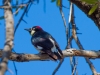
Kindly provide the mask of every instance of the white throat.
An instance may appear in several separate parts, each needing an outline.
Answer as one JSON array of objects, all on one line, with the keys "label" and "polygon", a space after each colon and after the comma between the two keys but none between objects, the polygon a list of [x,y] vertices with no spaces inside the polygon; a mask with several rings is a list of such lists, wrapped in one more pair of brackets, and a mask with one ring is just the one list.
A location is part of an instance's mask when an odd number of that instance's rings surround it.
[{"label": "white throat", "polygon": [[31,32],[31,35],[34,35],[35,31],[33,29]]}]

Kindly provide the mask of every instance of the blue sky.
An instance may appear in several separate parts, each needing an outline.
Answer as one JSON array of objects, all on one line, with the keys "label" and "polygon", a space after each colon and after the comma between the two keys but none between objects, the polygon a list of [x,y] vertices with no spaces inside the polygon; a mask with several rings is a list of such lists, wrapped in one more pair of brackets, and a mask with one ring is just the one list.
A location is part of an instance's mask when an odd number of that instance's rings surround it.
[{"label": "blue sky", "polygon": [[[66,45],[66,39],[65,30],[64,26],[63,21],[58,8],[56,5],[56,3],[51,3],[51,1],[46,2],[45,8],[44,10],[44,4],[43,0],[40,0],[38,4],[36,3],[33,4],[28,13],[28,17],[26,16],[24,16],[24,20],[27,21],[27,24],[22,21],[15,35],[14,42],[14,50],[18,53],[22,53],[35,54],[39,52],[32,46],[30,39],[32,39],[31,38],[30,34],[23,29],[28,28],[29,28],[33,26],[37,25],[41,26],[44,30],[50,33],[56,40],[59,44],[61,49],[64,50]],[[82,35],[78,35],[79,38],[84,48],[84,49],[89,50],[97,50],[97,52],[100,48],[99,46],[100,44],[99,37],[100,39],[100,32],[96,26],[95,26],[94,22],[90,19],[79,9],[75,6],[75,22],[78,28],[79,28],[78,32],[81,33],[82,33]],[[18,71],[18,75],[51,75],[53,71],[58,64],[58,62],[50,61],[31,61],[27,62],[17,62],[15,63]],[[84,74],[88,75],[92,75],[92,73],[84,58],[82,57],[78,57],[78,67],[77,65],[78,73],[80,75],[84,75]],[[69,57],[68,57],[66,58],[65,58],[64,62],[61,67],[56,74],[57,75],[71,75],[71,69]],[[5,39],[4,20],[0,20],[0,48],[3,48],[4,46]],[[96,60],[91,60],[93,63],[98,73],[99,71],[100,73],[100,68],[99,70],[100,64],[98,63],[100,63],[99,59],[94,59]],[[63,8],[63,9],[65,16],[67,24],[68,24],[69,9],[65,8]],[[16,18],[16,16],[14,16],[14,21],[15,21],[14,25],[16,25],[23,11],[24,10],[21,10]],[[15,74],[14,66],[12,61],[9,61],[9,63],[8,68],[12,70],[14,73]],[[69,8],[69,1],[65,0],[67,1],[63,1],[63,5]],[[73,48],[79,49],[78,48],[76,44],[74,40],[73,43]],[[0,12],[1,12],[0,16],[4,15],[3,14],[3,9],[1,9]],[[7,71],[5,75],[12,75],[8,72]],[[1,5],[2,5],[1,1],[0,4]],[[46,11],[44,11],[45,9]]]}]

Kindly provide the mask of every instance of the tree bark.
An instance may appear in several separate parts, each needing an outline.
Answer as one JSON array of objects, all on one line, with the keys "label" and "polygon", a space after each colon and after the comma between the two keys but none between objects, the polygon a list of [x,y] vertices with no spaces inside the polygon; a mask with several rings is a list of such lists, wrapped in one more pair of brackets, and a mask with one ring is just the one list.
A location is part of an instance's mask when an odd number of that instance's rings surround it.
[{"label": "tree bark", "polygon": [[9,8],[4,8],[4,12],[5,24],[5,31],[6,29],[5,33],[6,31],[6,36],[4,49],[2,53],[0,65],[0,75],[4,75],[7,68],[8,60],[9,57],[12,49],[13,47],[13,41],[14,35],[13,37],[14,31],[14,25],[13,16],[10,3],[10,0],[3,0],[4,5],[9,6]]},{"label": "tree bark", "polygon": [[92,5],[90,5],[84,2],[81,2],[81,0],[70,0],[71,2],[75,4],[79,9],[80,7],[80,11],[81,9],[89,18],[93,20],[97,27],[100,29],[100,4],[94,13],[90,15],[88,15],[88,13],[92,7]]},{"label": "tree bark", "polygon": [[[34,61],[38,61],[36,60],[40,61],[45,60],[50,60],[49,56],[45,54],[30,54],[18,53],[14,53],[12,52],[8,59],[12,61],[21,62]],[[95,59],[99,58],[100,60],[100,51],[87,50],[83,50],[69,49],[65,49],[67,50],[63,50],[62,52],[64,56],[63,55],[64,59],[66,57],[74,56],[87,57],[91,59]],[[2,50],[0,50],[0,59],[2,56]]]}]

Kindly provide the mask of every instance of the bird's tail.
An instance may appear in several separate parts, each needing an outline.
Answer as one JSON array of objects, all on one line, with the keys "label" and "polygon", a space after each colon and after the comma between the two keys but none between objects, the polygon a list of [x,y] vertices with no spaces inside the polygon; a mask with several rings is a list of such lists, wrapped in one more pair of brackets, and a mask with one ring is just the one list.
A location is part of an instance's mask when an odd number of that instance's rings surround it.
[{"label": "bird's tail", "polygon": [[64,57],[62,55],[57,52],[54,52],[55,56],[56,55],[58,60],[62,59]]},{"label": "bird's tail", "polygon": [[55,53],[55,54],[58,58],[59,60],[63,59],[63,54],[60,48],[58,47],[57,46],[58,51],[56,52]]},{"label": "bird's tail", "polygon": [[57,61],[58,58],[53,52],[49,51],[51,52],[47,52],[47,53],[52,60]]},{"label": "bird's tail", "polygon": [[63,57],[63,55],[58,52],[51,52],[49,49],[47,53],[50,57],[50,58],[54,60],[54,61],[61,60]]}]

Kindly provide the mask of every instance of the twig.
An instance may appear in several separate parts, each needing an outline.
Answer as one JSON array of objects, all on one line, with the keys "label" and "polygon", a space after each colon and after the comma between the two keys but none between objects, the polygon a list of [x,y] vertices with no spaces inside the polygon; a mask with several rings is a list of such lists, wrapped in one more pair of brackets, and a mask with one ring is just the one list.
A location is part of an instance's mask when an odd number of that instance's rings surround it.
[{"label": "twig", "polygon": [[[67,27],[66,20],[63,11],[62,11],[62,4],[60,4],[60,7],[59,6],[60,14],[61,14],[65,29],[65,33],[66,33],[66,39],[68,39],[67,36],[68,35],[68,27]],[[60,3],[62,3],[61,1]],[[62,0],[61,0],[62,1]]]},{"label": "twig", "polygon": [[69,49],[70,47],[71,41],[73,40],[73,36],[72,36],[68,39],[68,43],[65,49]]},{"label": "twig", "polygon": [[[70,38],[70,32],[72,31],[70,30],[71,21],[73,17],[72,17],[72,14],[74,16],[74,8],[73,8],[73,3],[72,2],[70,2],[70,12],[69,12],[69,38]],[[70,63],[72,68],[72,75],[74,75],[77,70],[76,68],[74,69],[75,66],[76,66],[76,62],[75,62],[76,59],[75,59],[75,57],[70,57]],[[72,48],[72,43],[71,44],[69,44],[69,46],[68,46],[69,48],[71,47]],[[71,36],[73,38],[73,36]],[[71,46],[70,45],[71,45]]]},{"label": "twig", "polygon": [[17,75],[17,70],[14,60],[13,62],[14,66],[16,75]]},{"label": "twig", "polygon": [[[27,14],[27,10],[29,6],[29,4],[33,1],[29,0],[29,2],[25,4],[20,5],[17,11],[14,13],[12,14],[16,14],[21,8],[21,7],[26,6],[26,8],[25,8],[23,13],[17,24],[15,28],[14,34],[15,36],[15,33],[18,27],[22,20],[23,21],[26,23],[24,19],[23,18],[25,14],[26,12]],[[15,69],[16,75],[17,75],[17,71],[14,60],[13,62]]]},{"label": "twig", "polygon": [[75,64],[72,72],[72,75],[74,75],[74,74],[76,70],[77,64]]},{"label": "twig", "polygon": [[[60,60],[60,62],[53,72],[52,75],[55,75],[58,70],[62,64],[64,60],[64,57],[61,62]],[[69,38],[67,47],[66,48],[67,50],[73,38],[71,35],[71,38]]]},{"label": "twig", "polygon": [[[66,22],[66,18],[65,20],[64,14],[62,10],[62,0],[60,0],[60,8],[59,6],[60,14],[61,14],[64,25],[65,29],[66,37],[68,43],[68,37],[67,39],[68,35],[68,28]],[[62,64],[64,60],[63,58],[62,61],[60,61],[58,65],[53,72],[52,75],[55,75],[58,70]]]},{"label": "twig", "polygon": [[[82,50],[84,49],[78,38],[76,34],[76,26],[74,20],[74,16],[72,14],[72,20],[71,21],[72,25],[72,29],[73,37],[77,44],[81,51]],[[89,66],[92,71],[93,74],[96,75],[97,75],[97,73],[94,66],[93,65],[91,61],[87,58],[85,58],[85,59]]]},{"label": "twig", "polygon": [[27,8],[25,8],[23,13],[18,22],[15,28],[14,34],[15,34],[17,29],[23,18],[28,8],[28,6],[25,7]]},{"label": "twig", "polygon": [[75,71],[76,73],[76,75],[78,75],[78,71],[75,69],[77,69],[78,59],[76,59],[75,64],[74,66],[73,64],[74,67],[72,71],[72,75],[74,75]]},{"label": "twig", "polygon": [[53,75],[55,75],[58,70],[62,64],[64,60],[64,58],[63,58],[55,69],[52,74]]},{"label": "twig", "polygon": [[[76,64],[74,65],[78,65],[78,56],[75,61]],[[76,70],[74,71],[76,71],[76,75],[78,75],[78,71]],[[74,68],[76,69],[78,68]]]},{"label": "twig", "polygon": [[21,7],[17,9],[13,14],[14,15],[18,13],[22,7]]},{"label": "twig", "polygon": [[11,6],[11,7],[6,5],[0,6],[0,8],[5,8],[3,9],[8,8],[17,8],[18,7],[19,8],[27,6],[29,3],[26,3],[24,4],[17,5],[13,6],[15,5]]},{"label": "twig", "polygon": [[[23,18],[25,14],[26,12],[27,14],[27,11],[29,4],[33,1],[29,0],[29,2],[25,4],[20,5],[17,11],[14,13],[12,14],[16,14],[23,6],[26,6],[26,8],[25,8],[23,13],[17,24],[15,28],[14,34],[15,36],[15,33],[18,27],[22,20],[25,22],[25,20],[23,20]],[[13,62],[15,69],[16,75],[17,75],[17,70],[15,64],[15,62]]]},{"label": "twig", "polygon": [[76,72],[72,70],[74,70],[74,68],[75,66],[73,62],[73,57],[70,57],[70,66],[71,64],[72,75],[74,75],[74,73],[73,72]]},{"label": "twig", "polygon": [[29,4],[33,1],[29,0],[28,4],[24,10],[24,11],[17,24],[15,28],[14,35],[16,32],[16,31],[20,24],[27,10],[29,5]]},{"label": "twig", "polygon": [[69,18],[68,22],[71,23],[71,20],[72,16],[71,18],[72,12],[73,7],[72,9],[72,3],[70,3],[70,9]]},{"label": "twig", "polygon": [[[94,66],[93,65],[91,61],[87,58],[85,58],[85,59],[88,64],[94,75],[97,75],[97,73]],[[75,34],[74,38],[77,44],[81,51],[82,50],[84,49],[81,44],[77,36]]]},{"label": "twig", "polygon": [[13,75],[14,74],[12,70],[8,68],[7,67],[8,72],[9,72]]}]

